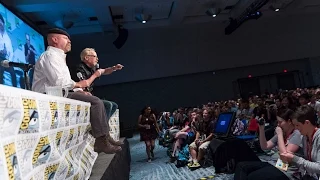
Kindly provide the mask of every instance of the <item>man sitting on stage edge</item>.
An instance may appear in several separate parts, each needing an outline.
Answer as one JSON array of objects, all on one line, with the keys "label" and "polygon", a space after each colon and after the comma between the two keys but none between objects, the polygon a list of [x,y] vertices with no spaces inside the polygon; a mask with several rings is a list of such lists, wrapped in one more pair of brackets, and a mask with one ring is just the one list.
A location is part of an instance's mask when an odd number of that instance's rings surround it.
[{"label": "man sitting on stage edge", "polygon": [[97,97],[89,95],[81,89],[90,86],[94,79],[101,76],[101,71],[99,70],[94,73],[89,79],[76,82],[72,81],[70,74],[69,69],[66,63],[66,53],[71,50],[71,44],[70,37],[68,33],[60,29],[55,28],[48,31],[47,39],[48,45],[47,49],[40,57],[35,66],[33,83],[32,90],[41,93],[45,93],[45,86],[57,86],[66,87],[70,90],[75,92],[68,92],[68,98],[74,99],[82,101],[91,103],[90,112],[90,119],[92,130],[93,135],[96,139],[94,146],[94,150],[99,153],[100,152],[104,152],[108,154],[115,153],[121,151],[121,146],[112,145],[107,138],[109,135],[109,131],[107,122],[106,111],[103,102]]},{"label": "man sitting on stage edge", "polygon": [[[78,65],[77,72],[77,77],[78,77],[80,81],[84,79],[88,79],[99,69],[103,76],[104,75],[108,75],[114,72],[115,71],[120,70],[124,67],[120,64],[118,64],[115,66],[103,69],[98,68],[98,57],[96,52],[95,49],[91,48],[86,48],[81,52],[80,57],[82,62]],[[108,120],[107,121],[107,125],[109,125],[109,121],[110,118],[118,108],[118,105],[114,102],[106,100],[102,100],[105,106],[106,111]],[[112,137],[108,136],[107,135],[108,140],[113,144],[118,146],[122,145],[122,142],[118,141],[114,141]],[[89,87],[82,89],[87,92],[89,93],[87,94],[92,94],[93,88],[93,82]],[[79,78],[79,73],[81,73],[81,75]]]}]

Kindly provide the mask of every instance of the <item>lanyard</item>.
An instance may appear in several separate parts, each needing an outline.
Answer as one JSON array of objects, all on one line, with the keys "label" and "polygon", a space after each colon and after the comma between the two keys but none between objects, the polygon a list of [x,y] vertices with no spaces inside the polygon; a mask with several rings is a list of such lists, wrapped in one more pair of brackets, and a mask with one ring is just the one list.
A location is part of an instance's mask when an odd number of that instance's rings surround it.
[{"label": "lanyard", "polygon": [[311,161],[312,146],[313,138],[315,134],[318,129],[319,128],[315,128],[311,137],[311,139],[308,139],[307,144],[307,156],[309,161]]}]

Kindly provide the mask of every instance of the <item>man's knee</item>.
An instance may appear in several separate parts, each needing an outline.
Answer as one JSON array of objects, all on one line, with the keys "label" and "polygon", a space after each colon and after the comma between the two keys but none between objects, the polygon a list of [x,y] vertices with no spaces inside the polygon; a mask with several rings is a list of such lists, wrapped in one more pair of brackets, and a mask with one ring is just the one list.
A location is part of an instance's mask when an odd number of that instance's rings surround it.
[{"label": "man's knee", "polygon": [[91,104],[93,106],[99,106],[104,107],[104,104],[102,100],[95,96],[90,96],[92,97]]},{"label": "man's knee", "polygon": [[196,150],[197,148],[196,144],[197,143],[193,142],[189,145],[190,150]]},{"label": "man's knee", "polygon": [[113,105],[110,101],[104,100],[102,100],[105,107],[109,109],[111,109]]},{"label": "man's knee", "polygon": [[203,150],[203,151],[207,149],[210,143],[211,142],[204,142],[204,143],[200,145],[199,150]]},{"label": "man's knee", "polygon": [[118,104],[114,102],[110,101],[112,105],[112,106],[114,109],[118,109]]}]

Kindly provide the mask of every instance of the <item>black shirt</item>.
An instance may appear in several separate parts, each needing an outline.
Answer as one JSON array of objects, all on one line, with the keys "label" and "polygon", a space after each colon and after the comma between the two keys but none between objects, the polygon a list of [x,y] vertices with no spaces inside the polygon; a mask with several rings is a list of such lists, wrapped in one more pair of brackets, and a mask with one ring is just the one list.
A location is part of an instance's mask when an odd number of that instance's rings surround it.
[{"label": "black shirt", "polygon": [[[76,71],[78,75],[79,71],[82,75],[83,79],[85,79],[85,80],[90,78],[98,68],[95,67],[93,68],[88,67],[84,62],[81,62],[78,66]],[[93,90],[93,84],[95,83],[92,83],[89,87],[84,89],[85,91],[92,92]],[[80,81],[82,80],[80,79],[79,79]]]},{"label": "black shirt", "polygon": [[208,121],[207,122],[202,120],[203,121],[198,122],[197,124],[196,131],[200,133],[202,135],[204,135],[205,134],[207,138],[211,133],[214,133],[215,125],[215,121],[212,120]]},{"label": "black shirt", "polygon": [[[26,58],[27,63],[35,65],[35,53],[32,51],[35,51],[35,49],[30,43],[30,46],[28,46],[27,42],[24,46],[25,50],[25,57],[27,57],[29,49],[30,51],[28,58],[27,60]],[[33,50],[30,50],[31,49]]]}]

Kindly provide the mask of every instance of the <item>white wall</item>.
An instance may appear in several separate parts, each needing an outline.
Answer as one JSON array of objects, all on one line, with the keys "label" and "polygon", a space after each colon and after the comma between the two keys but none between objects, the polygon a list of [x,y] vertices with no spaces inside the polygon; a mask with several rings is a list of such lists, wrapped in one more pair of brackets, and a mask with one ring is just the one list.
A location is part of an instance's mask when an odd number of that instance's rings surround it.
[{"label": "white wall", "polygon": [[151,29],[138,29],[130,31],[128,40],[122,49],[118,50],[114,47],[112,43],[115,37],[109,35],[95,34],[75,36],[72,37],[73,47],[73,51],[69,56],[68,63],[72,69],[79,61],[79,55],[81,50],[86,47],[94,47],[98,52],[100,63],[102,67],[118,63],[122,63],[125,67],[123,71],[103,78],[96,83],[99,85],[126,82],[164,77],[215,70],[236,67],[297,59],[320,56],[320,25],[317,23],[320,18],[319,14],[314,15],[268,18],[263,18],[246,22],[236,31],[230,36],[224,35],[224,27],[228,24],[200,24],[186,25],[178,27],[166,27]]}]

